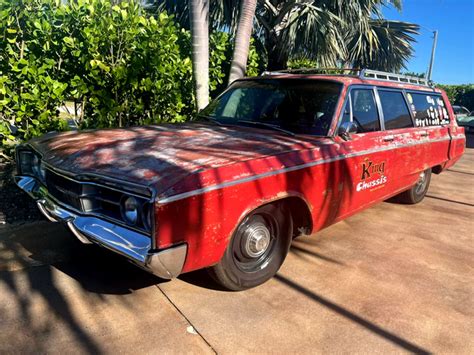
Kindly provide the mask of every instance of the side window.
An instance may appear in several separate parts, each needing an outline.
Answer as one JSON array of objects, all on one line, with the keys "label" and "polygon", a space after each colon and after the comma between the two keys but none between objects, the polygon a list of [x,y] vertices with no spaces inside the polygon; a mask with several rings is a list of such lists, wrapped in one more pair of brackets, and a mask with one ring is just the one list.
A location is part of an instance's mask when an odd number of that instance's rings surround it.
[{"label": "side window", "polygon": [[396,91],[385,91],[379,89],[379,95],[381,103],[384,118],[385,126],[385,130],[413,127],[411,117],[402,92]]},{"label": "side window", "polygon": [[379,117],[375,101],[373,90],[369,89],[354,89],[351,91],[352,109],[352,119],[358,126],[360,132],[365,132],[380,131],[380,126]]},{"label": "side window", "polygon": [[441,96],[426,93],[417,93],[411,92],[406,94],[415,117],[415,127],[437,126],[449,123],[449,116],[444,102]]}]

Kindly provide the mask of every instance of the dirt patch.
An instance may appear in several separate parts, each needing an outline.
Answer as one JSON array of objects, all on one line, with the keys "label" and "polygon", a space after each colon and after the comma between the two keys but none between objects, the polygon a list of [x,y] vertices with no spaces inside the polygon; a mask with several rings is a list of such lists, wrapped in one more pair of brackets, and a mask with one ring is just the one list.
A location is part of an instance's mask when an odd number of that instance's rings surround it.
[{"label": "dirt patch", "polygon": [[0,229],[6,225],[33,221],[42,219],[41,215],[34,202],[29,196],[17,187],[13,179],[16,170],[14,164],[0,161]]}]

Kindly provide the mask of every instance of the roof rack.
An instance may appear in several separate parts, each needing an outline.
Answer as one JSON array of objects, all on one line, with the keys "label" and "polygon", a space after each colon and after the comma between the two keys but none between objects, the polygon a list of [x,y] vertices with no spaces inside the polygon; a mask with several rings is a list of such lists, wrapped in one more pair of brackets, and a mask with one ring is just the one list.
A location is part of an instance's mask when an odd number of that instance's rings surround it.
[{"label": "roof rack", "polygon": [[300,69],[294,69],[275,71],[266,71],[261,74],[264,75],[272,75],[295,74],[319,74],[342,75],[350,75],[359,77],[361,79],[371,79],[419,85],[431,87],[433,86],[433,82],[426,79],[408,75],[373,70],[369,69],[335,68],[302,68]]},{"label": "roof rack", "polygon": [[432,82],[424,78],[417,77],[403,74],[399,74],[386,72],[367,69],[361,70],[359,75],[360,79],[371,79],[400,82],[401,83],[407,83],[426,86],[432,86]]},{"label": "roof rack", "polygon": [[300,68],[298,69],[290,69],[275,71],[264,71],[261,75],[270,75],[293,74],[322,74],[345,75],[350,75],[341,73],[348,72],[354,72],[356,76],[360,74],[361,69],[345,68]]}]

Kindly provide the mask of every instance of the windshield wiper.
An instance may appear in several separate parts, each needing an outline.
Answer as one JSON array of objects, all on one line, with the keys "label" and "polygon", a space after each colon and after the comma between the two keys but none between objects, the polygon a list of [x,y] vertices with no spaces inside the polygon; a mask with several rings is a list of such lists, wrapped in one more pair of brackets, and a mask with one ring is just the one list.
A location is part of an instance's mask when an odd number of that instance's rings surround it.
[{"label": "windshield wiper", "polygon": [[212,117],[204,115],[197,115],[197,117],[213,123],[216,123],[218,125],[224,125],[216,119]]},{"label": "windshield wiper", "polygon": [[291,136],[295,136],[295,133],[292,132],[284,129],[277,125],[261,122],[255,121],[243,120],[239,120],[238,123],[243,123],[262,127],[267,128],[284,133]]}]

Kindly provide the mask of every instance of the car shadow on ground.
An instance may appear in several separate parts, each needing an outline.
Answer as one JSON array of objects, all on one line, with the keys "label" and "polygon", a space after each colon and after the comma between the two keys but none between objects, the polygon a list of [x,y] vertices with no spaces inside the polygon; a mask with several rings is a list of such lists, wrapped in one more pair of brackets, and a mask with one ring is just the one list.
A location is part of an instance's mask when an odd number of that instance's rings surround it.
[{"label": "car shadow on ground", "polygon": [[345,318],[350,320],[356,323],[362,327],[410,352],[417,354],[429,354],[430,352],[423,348],[409,341],[404,339],[393,333],[373,323],[342,307],[322,296],[315,293],[301,285],[278,273],[275,277],[276,280],[285,285],[298,292],[302,295],[340,315]]},{"label": "car shadow on ground", "polygon": [[[38,222],[35,227],[26,225],[12,233],[0,233],[0,240],[2,248],[10,255],[9,260],[3,260],[0,253],[0,265],[5,265],[13,260],[19,269],[27,269],[37,265],[46,265],[58,270],[76,280],[84,290],[100,295],[111,294],[118,295],[131,293],[132,291],[158,284],[165,281],[141,269],[129,262],[124,258],[94,244],[85,245],[78,241],[66,227],[58,223],[54,224]],[[39,229],[43,229],[42,233],[34,233]]]},{"label": "car shadow on ground", "polygon": [[[0,313],[10,314],[14,309],[18,309],[18,320],[13,324],[20,324],[24,328],[23,333],[27,334],[35,344],[35,352],[46,353],[48,348],[48,336],[57,322],[61,322],[74,337],[86,353],[101,353],[101,345],[90,331],[84,327],[75,313],[72,303],[76,298],[95,299],[99,302],[107,303],[106,295],[126,295],[138,290],[157,285],[166,281],[158,278],[136,267],[123,258],[95,245],[83,245],[60,224],[37,222],[33,224],[18,225],[7,230],[0,230],[0,289],[6,291],[3,297],[14,300],[14,304],[7,304],[8,311],[0,304]],[[64,293],[64,285],[58,282],[58,271],[68,276],[77,282],[81,291],[74,299]],[[33,306],[42,303],[46,305],[46,312],[52,316],[45,316],[41,326],[35,320],[36,314]],[[16,345],[16,352],[31,352],[30,343]],[[119,297],[119,301],[127,305],[127,298]],[[5,327],[13,320],[3,319]],[[2,338],[0,333],[0,344]]]}]

